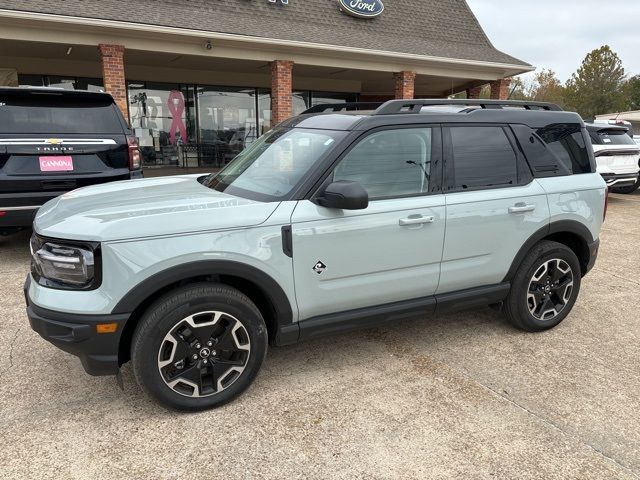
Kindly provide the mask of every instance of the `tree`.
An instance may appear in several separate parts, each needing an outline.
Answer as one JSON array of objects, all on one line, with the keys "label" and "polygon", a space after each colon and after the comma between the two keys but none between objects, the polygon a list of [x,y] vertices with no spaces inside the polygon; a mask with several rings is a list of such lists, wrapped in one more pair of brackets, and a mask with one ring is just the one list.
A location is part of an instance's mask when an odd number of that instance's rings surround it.
[{"label": "tree", "polygon": [[627,98],[627,110],[640,110],[640,75],[632,77],[626,82],[625,87],[625,91]]},{"label": "tree", "polygon": [[564,90],[561,83],[552,69],[543,69],[535,75],[534,82],[534,86],[531,93],[531,99],[537,101],[542,101],[554,103],[563,106],[564,102],[563,98]]},{"label": "tree", "polygon": [[511,83],[509,89],[510,94],[509,97],[510,100],[531,100],[531,92],[532,86],[530,78],[524,77],[515,77],[511,79]]},{"label": "tree", "polygon": [[584,118],[590,119],[599,114],[610,113],[625,109],[625,93],[624,89],[625,73],[621,60],[616,53],[612,51],[607,44],[587,54],[580,67],[566,83],[563,97],[566,105],[579,113]]}]

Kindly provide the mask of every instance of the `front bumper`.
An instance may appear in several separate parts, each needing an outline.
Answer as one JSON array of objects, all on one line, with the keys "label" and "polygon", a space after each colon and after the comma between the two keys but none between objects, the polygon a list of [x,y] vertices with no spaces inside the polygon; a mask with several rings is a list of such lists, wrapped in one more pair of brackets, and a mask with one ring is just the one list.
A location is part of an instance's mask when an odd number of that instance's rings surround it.
[{"label": "front bumper", "polygon": [[[27,314],[32,329],[45,339],[62,350],[79,357],[86,372],[92,375],[109,375],[116,374],[119,369],[119,352],[120,338],[125,324],[130,314],[106,315],[95,315],[73,314],[49,310],[39,307],[31,302],[28,295],[28,290],[31,279],[29,275],[24,285],[27,308]],[[118,323],[117,330],[113,333],[97,334],[96,325],[103,323]]]},{"label": "front bumper", "polygon": [[609,187],[614,186],[620,186],[631,185],[635,184],[638,179],[638,173],[632,174],[616,174],[602,173],[601,175]]}]

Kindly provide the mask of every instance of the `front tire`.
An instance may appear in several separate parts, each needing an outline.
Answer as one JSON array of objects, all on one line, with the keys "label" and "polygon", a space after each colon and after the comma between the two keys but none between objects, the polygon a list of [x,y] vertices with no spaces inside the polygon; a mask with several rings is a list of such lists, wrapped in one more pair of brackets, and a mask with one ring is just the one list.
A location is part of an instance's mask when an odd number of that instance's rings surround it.
[{"label": "front tire", "polygon": [[260,312],[250,299],[236,289],[220,284],[203,284],[187,285],[170,292],[159,299],[145,312],[134,334],[132,345],[132,362],[136,380],[144,390],[163,405],[177,410],[196,411],[220,406],[234,399],[248,388],[255,378],[265,358],[268,338],[266,326]]},{"label": "front tire", "polygon": [[504,305],[504,312],[509,322],[520,329],[531,332],[547,330],[554,327],[564,320],[573,307],[579,293],[581,282],[581,273],[580,264],[576,255],[571,249],[560,243],[549,241],[541,241],[532,248],[525,258],[515,274],[509,294]]}]

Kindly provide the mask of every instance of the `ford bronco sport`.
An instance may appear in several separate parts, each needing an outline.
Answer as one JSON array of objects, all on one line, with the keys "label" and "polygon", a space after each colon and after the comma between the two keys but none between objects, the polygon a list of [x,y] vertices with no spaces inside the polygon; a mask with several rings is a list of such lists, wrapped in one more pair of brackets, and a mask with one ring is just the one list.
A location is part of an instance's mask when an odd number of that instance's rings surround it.
[{"label": "ford bronco sport", "polygon": [[17,88],[1,87],[0,92],[0,234],[7,234],[31,225],[35,214],[39,207],[52,198],[76,188],[111,181],[142,177],[139,153],[136,140],[111,96],[104,93],[45,88]]},{"label": "ford bronco sport", "polygon": [[269,345],[282,345],[413,316],[486,305],[500,307],[511,324],[528,332],[554,328],[569,314],[580,291],[581,278],[594,266],[605,209],[606,185],[597,171],[588,133],[580,117],[550,104],[465,100],[403,100],[386,102],[374,111],[319,112],[323,107],[288,120],[260,138],[219,173],[206,176],[189,175],[114,183],[77,189],[45,204],[36,215],[31,243],[33,263],[24,288],[31,327],[56,346],[79,357],[88,374],[115,374],[130,359],[139,385],[162,404],[187,411],[219,406],[243,392],[256,377]]}]

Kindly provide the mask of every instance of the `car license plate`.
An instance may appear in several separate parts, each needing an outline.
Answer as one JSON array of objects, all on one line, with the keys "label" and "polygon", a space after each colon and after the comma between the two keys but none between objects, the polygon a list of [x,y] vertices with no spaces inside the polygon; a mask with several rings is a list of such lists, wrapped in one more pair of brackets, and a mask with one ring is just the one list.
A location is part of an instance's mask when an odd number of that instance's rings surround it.
[{"label": "car license plate", "polygon": [[71,156],[39,156],[40,169],[42,172],[65,171],[73,171],[73,160]]}]

